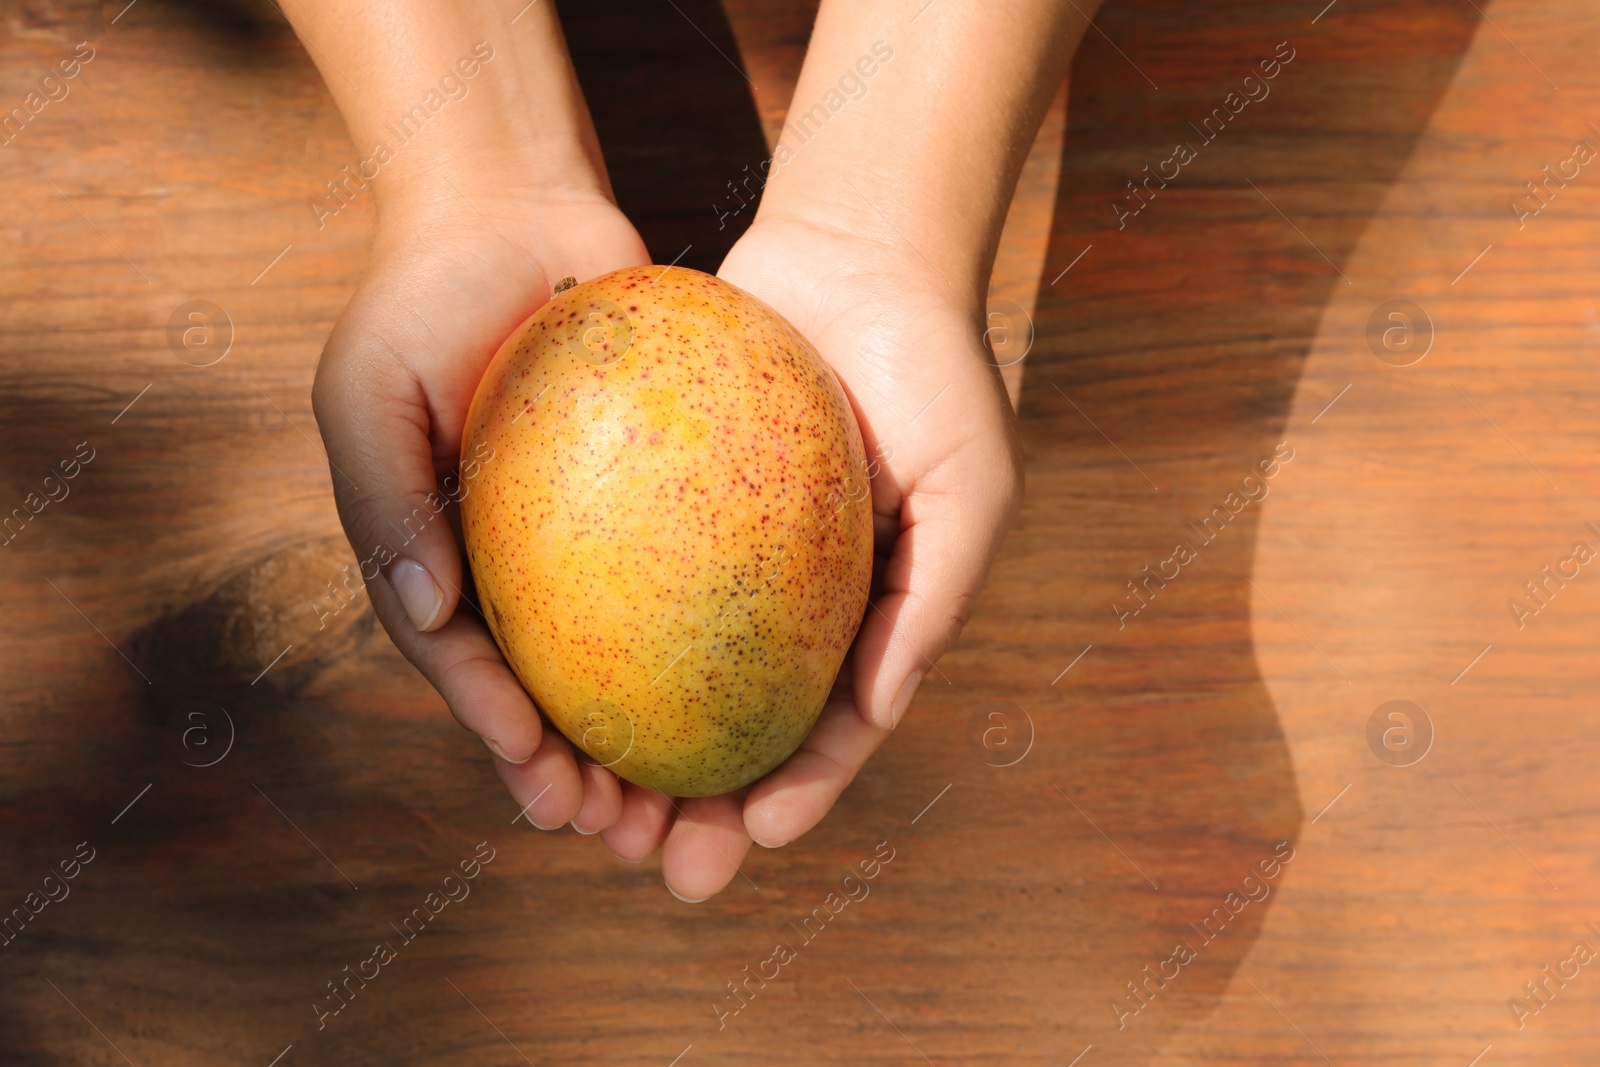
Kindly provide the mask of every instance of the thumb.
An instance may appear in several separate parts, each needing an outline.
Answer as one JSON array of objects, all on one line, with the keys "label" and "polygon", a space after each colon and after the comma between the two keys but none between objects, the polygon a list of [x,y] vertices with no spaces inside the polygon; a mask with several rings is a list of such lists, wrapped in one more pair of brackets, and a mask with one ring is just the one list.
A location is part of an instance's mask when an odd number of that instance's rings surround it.
[{"label": "thumb", "polygon": [[[352,342],[336,330],[320,363],[313,392],[314,409],[327,446],[339,515],[367,581],[384,580],[391,586],[410,629],[424,634],[442,628],[455,613],[461,585],[460,552],[446,510],[460,490],[456,475],[437,482],[438,461],[429,434],[432,419],[422,382],[392,354],[399,345],[374,337]],[[392,629],[400,620],[383,620]]]},{"label": "thumb", "polygon": [[1009,434],[999,432],[973,441],[961,453],[931,467],[902,498],[899,532],[883,577],[882,592],[871,605],[857,645],[854,678],[858,709],[868,722],[882,729],[893,729],[902,718],[924,676],[963,629],[999,544],[1021,504],[1021,474]]},{"label": "thumb", "polygon": [[[542,728],[534,705],[506,664],[476,609],[457,611],[463,596],[463,566],[450,511],[471,489],[471,479],[487,457],[469,457],[462,472],[453,472],[461,420],[442,413],[453,405],[434,403],[429,388],[400,353],[420,358],[439,354],[421,319],[389,318],[374,308],[368,291],[358,294],[332,334],[317,373],[312,402],[327,445],[340,518],[357,556],[375,611],[399,650],[442,695],[458,723],[480,736],[496,755],[513,764],[524,764],[540,748]],[[567,794],[580,789],[574,768],[548,803],[556,808],[574,807]],[[464,389],[477,382],[476,372],[461,375]]]}]

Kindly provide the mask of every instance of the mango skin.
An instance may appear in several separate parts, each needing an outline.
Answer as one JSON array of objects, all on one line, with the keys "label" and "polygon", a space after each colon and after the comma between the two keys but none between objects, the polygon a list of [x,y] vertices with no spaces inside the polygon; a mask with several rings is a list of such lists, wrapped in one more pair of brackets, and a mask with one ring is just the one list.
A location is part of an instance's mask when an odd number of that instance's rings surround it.
[{"label": "mango skin", "polygon": [[833,373],[809,343],[771,307],[722,280],[684,267],[622,269],[557,294],[504,343],[479,383],[462,436],[463,534],[484,617],[510,666],[548,719],[591,758],[631,782],[675,796],[715,796],[746,786],[781,764],[811,731],[864,616],[872,568],[873,522],[864,445],[849,403]]}]

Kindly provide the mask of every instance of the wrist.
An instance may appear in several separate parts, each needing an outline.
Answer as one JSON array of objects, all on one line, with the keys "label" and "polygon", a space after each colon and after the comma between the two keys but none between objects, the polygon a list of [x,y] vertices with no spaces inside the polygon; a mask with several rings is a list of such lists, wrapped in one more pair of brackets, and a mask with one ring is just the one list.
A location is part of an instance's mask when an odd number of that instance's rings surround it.
[{"label": "wrist", "polygon": [[[386,157],[373,184],[381,222],[383,213],[421,213],[457,198],[476,203],[504,201],[529,203],[612,200],[611,190],[598,144],[580,99],[545,111],[532,104],[512,77],[495,78],[485,66],[478,95],[442,108],[420,132],[411,121],[389,120],[372,133],[374,155]],[[421,99],[436,104],[442,98],[430,92]],[[377,120],[369,116],[361,124],[370,129]],[[415,116],[419,108],[415,104],[405,115]]]},{"label": "wrist", "polygon": [[390,140],[374,140],[373,165],[361,175],[376,171],[373,189],[381,227],[388,217],[431,215],[459,200],[477,206],[500,203],[545,204],[612,202],[611,191],[597,145],[588,128],[560,122],[552,129],[536,129],[529,123],[525,105],[486,99],[476,113],[464,112],[451,117],[453,121],[406,140],[406,130],[389,122],[381,130]]},{"label": "wrist", "polygon": [[373,259],[434,260],[446,271],[459,271],[463,255],[481,264],[492,262],[507,276],[522,277],[531,288],[552,287],[566,275],[585,280],[622,267],[648,263],[648,255],[636,231],[605,193],[593,187],[543,186],[494,182],[486,172],[469,179],[453,179],[442,195],[425,194],[421,188],[409,189],[380,204]]},{"label": "wrist", "polygon": [[977,251],[952,249],[947,241],[936,258],[921,240],[914,245],[902,228],[891,226],[874,213],[868,218],[831,202],[801,204],[791,201],[775,206],[765,201],[742,243],[785,250],[783,261],[814,264],[820,275],[811,281],[849,287],[867,285],[896,300],[910,302],[981,322],[987,294],[990,259]]},{"label": "wrist", "polygon": [[551,4],[531,5],[510,25],[494,0],[466,0],[444,5],[415,0],[373,5],[353,0],[284,0],[284,5],[322,70],[357,149],[357,162],[329,184],[329,194],[342,201],[347,193],[371,192],[381,217],[430,215],[433,205],[464,197],[471,202],[563,200],[570,191],[611,196],[601,152]]},{"label": "wrist", "polygon": [[459,217],[508,232],[526,232],[571,211],[616,210],[603,173],[553,158],[498,148],[484,151],[448,151],[412,160],[409,168],[386,176],[388,181],[374,187],[379,234],[402,232],[438,221]]}]

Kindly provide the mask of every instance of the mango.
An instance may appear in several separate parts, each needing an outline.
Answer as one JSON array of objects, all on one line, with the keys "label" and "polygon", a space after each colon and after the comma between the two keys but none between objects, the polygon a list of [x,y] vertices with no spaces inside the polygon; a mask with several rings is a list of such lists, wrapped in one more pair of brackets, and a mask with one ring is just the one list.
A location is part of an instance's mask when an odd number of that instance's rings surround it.
[{"label": "mango", "polygon": [[515,331],[490,362],[471,403],[462,438],[462,531],[482,613],[508,663],[548,720],[593,760],[641,786],[679,797],[717,795],[743,787],[773,770],[797,748],[817,720],[865,612],[872,569],[873,521],[865,449],[849,401],[831,370],[795,328],[762,301],[718,278],[679,266],[622,269],[558,293]]}]

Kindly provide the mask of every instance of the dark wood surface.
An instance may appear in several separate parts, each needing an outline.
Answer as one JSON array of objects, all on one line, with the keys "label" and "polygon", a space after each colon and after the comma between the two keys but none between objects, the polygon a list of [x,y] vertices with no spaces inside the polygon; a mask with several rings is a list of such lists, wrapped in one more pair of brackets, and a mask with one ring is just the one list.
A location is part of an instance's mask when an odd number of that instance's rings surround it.
[{"label": "dark wood surface", "polygon": [[[94,457],[1,551],[0,909],[21,908],[83,841],[95,857],[0,952],[0,1061],[8,1064],[516,1064],[975,1063],[1570,1064],[1593,1062],[1600,1025],[1600,973],[1588,965],[1535,1002],[1523,990],[1600,936],[1594,689],[1600,579],[1583,566],[1519,622],[1507,603],[1582,541],[1600,551],[1600,410],[1592,365],[1600,336],[1600,175],[1586,165],[1521,226],[1509,203],[1583,141],[1600,148],[1599,21],[1577,1],[1238,4],[1112,0],[1089,32],[1014,206],[994,293],[1032,308],[1038,335],[1019,382],[1030,496],[965,636],[928,681],[905,723],[816,832],[780,851],[755,850],[727,893],[693,908],[666,894],[653,861],[628,866],[570,830],[544,835],[521,822],[473,740],[386,641],[360,595],[337,613],[325,587],[347,562],[308,398],[320,343],[360,274],[373,215],[363,200],[318,229],[305,201],[356,154],[307,57],[272,7],[138,3],[3,4],[0,86],[7,109],[84,39],[96,56],[0,153],[0,513],[22,505],[86,441]],[[710,206],[772,135],[806,39],[804,6],[678,1],[565,11],[622,197],[661,260],[688,244],[709,269],[732,238]],[[203,298],[227,310],[235,335],[226,359],[201,369],[175,358],[166,327],[176,307]],[[1403,299],[1425,314],[1433,343],[1418,363],[1368,340],[1375,311]],[[1414,702],[1433,739],[1419,761],[1369,742],[1369,719],[1391,700]],[[1295,56],[1210,144],[1192,129],[1283,42]],[[413,942],[394,929],[483,841],[495,857]],[[795,927],[883,843],[894,859],[811,941]],[[1111,204],[1185,139],[1197,157],[1120,230]],[[401,950],[321,1031],[312,1005],[383,940]],[[795,956],[720,1030],[715,1006],[783,942]],[[1182,542],[1195,554],[1140,610],[1128,586]],[[1128,989],[1183,943],[1194,955],[1138,1011]],[[1231,516],[1208,543],[1189,524],[1218,507]],[[1289,449],[1270,479],[1241,488],[1257,462]],[[707,36],[750,69],[756,92],[708,47]]]}]

